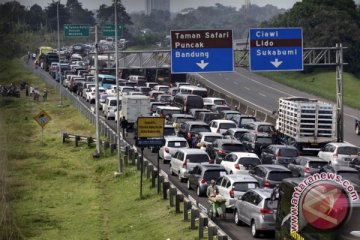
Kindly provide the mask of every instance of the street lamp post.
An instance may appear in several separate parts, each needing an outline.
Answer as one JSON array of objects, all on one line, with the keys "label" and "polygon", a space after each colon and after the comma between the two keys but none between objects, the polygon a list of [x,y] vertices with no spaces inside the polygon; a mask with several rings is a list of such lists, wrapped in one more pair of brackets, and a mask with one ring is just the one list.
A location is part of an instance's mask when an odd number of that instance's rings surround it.
[{"label": "street lamp post", "polygon": [[59,23],[59,7],[60,1],[58,1],[57,6],[57,48],[59,60],[58,63],[58,71],[59,85],[60,103],[61,107],[63,104],[62,91],[61,86],[62,88],[62,77],[60,61],[60,37],[59,28],[60,30]]}]

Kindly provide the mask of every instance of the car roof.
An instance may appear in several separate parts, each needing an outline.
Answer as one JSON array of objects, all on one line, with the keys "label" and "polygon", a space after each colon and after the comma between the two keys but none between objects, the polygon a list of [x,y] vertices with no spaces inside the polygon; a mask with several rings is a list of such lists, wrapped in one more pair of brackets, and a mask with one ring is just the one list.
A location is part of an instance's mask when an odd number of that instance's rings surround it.
[{"label": "car roof", "polygon": [[254,121],[256,122],[252,122],[248,124],[262,125],[269,125],[273,126],[273,124],[268,122],[264,122]]},{"label": "car roof", "polygon": [[248,157],[257,158],[259,159],[258,155],[254,153],[246,152],[232,152],[228,154],[234,154],[238,157]]},{"label": "car roof", "polygon": [[231,181],[234,182],[251,181],[257,182],[257,180],[253,177],[249,175],[241,174],[230,174],[225,176]]},{"label": "car roof", "polygon": [[219,136],[223,137],[223,135],[219,133],[207,132],[199,132],[199,135],[204,136]]},{"label": "car roof", "polygon": [[217,142],[222,143],[220,144],[228,143],[239,144],[243,144],[239,141],[234,139],[216,139],[214,143]]},{"label": "car roof", "polygon": [[215,119],[210,122],[228,123],[230,123],[237,124],[233,122],[235,121],[230,120],[220,119],[219,119]]},{"label": "car roof", "polygon": [[157,106],[158,109],[162,109],[175,110],[182,110],[178,107],[177,107],[165,105],[166,106]]},{"label": "car roof", "polygon": [[353,172],[357,172],[359,171],[351,167],[347,166],[335,165],[331,165],[332,168],[336,171],[342,171]]},{"label": "car roof", "polygon": [[256,193],[262,197],[263,199],[270,198],[273,191],[273,189],[259,188],[255,189],[252,189],[248,191],[252,191]]},{"label": "car roof", "polygon": [[248,132],[251,130],[244,128],[230,128],[227,130],[231,131],[236,132]]},{"label": "car roof", "polygon": [[172,114],[172,118],[182,117],[191,118],[193,119],[194,118],[193,115],[189,114],[185,114],[181,113],[182,114]]},{"label": "car roof", "polygon": [[308,161],[319,161],[328,162],[328,161],[316,156],[299,156],[296,158],[306,159]]},{"label": "car roof", "polygon": [[187,141],[184,137],[172,136],[165,136],[164,139],[168,141]]},{"label": "car roof", "polygon": [[200,154],[198,153],[203,154],[207,154],[205,151],[197,148],[186,148],[184,149],[180,149],[177,151],[181,151],[187,154]]},{"label": "car roof", "polygon": [[274,144],[273,144],[268,145],[276,148],[281,149],[287,148],[288,149],[293,149],[297,150],[298,149],[294,146],[290,145]]},{"label": "car roof", "polygon": [[356,147],[358,147],[350,143],[346,142],[334,142],[330,143],[327,143],[336,147],[341,147],[345,146]]},{"label": "car roof", "polygon": [[200,125],[204,125],[208,126],[208,124],[202,121],[186,121],[183,123],[185,123],[192,125],[196,125],[194,124]]},{"label": "car roof", "polygon": [[237,113],[242,114],[238,111],[234,110],[226,110],[222,111],[224,114],[227,113]]},{"label": "car roof", "polygon": [[198,165],[205,169],[213,169],[218,170],[216,169],[223,170],[225,171],[225,170],[224,166],[220,164],[216,164],[204,162],[205,163],[201,163]]},{"label": "car roof", "polygon": [[282,170],[292,172],[289,169],[282,165],[272,164],[260,164],[262,165],[258,165],[255,167],[260,167],[270,171],[277,171]]}]

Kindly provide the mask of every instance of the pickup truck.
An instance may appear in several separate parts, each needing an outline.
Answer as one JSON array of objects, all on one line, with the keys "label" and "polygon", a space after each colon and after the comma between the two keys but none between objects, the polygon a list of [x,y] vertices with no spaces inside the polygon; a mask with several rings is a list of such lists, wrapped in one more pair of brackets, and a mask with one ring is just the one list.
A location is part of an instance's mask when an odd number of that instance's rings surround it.
[{"label": "pickup truck", "polygon": [[288,165],[288,168],[292,173],[294,177],[306,177],[314,174],[318,172],[324,166],[329,164],[328,162],[318,157],[312,156],[300,156],[296,158],[296,160]]},{"label": "pickup truck", "polygon": [[360,112],[357,117],[355,119],[355,133],[356,135],[360,135]]}]

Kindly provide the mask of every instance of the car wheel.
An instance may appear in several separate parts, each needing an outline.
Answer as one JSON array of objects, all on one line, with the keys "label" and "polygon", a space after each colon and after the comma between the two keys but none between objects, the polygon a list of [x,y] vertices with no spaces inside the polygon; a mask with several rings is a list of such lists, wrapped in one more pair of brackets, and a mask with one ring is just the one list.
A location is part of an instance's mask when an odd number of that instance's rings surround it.
[{"label": "car wheel", "polygon": [[170,169],[170,172],[173,177],[175,175],[172,169],[171,165],[169,165]]},{"label": "car wheel", "polygon": [[191,190],[190,182],[188,178],[187,183],[187,189],[190,190]]},{"label": "car wheel", "polygon": [[253,237],[258,237],[259,236],[259,232],[256,227],[255,221],[253,220],[252,219],[251,226],[251,232]]},{"label": "car wheel", "polygon": [[355,129],[355,131],[356,135],[360,135],[360,127],[358,124]]},{"label": "car wheel", "polygon": [[198,187],[197,185],[196,192],[197,196],[201,197],[200,196],[202,195],[200,189],[199,185]]},{"label": "car wheel", "polygon": [[183,182],[183,178],[181,177],[181,173],[179,171],[178,176],[178,178],[180,182]]},{"label": "car wheel", "polygon": [[235,212],[234,215],[234,220],[235,224],[239,226],[242,225],[242,221],[239,219],[239,215],[237,210],[235,208],[234,211]]}]

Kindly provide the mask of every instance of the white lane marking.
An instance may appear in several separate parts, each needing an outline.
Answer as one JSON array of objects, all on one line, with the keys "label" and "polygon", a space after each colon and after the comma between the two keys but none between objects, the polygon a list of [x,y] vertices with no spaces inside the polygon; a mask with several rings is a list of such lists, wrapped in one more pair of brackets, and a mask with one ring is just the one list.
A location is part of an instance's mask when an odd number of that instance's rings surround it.
[{"label": "white lane marking", "polygon": [[262,93],[257,93],[260,95],[264,97],[266,97],[266,95]]},{"label": "white lane marking", "polygon": [[[236,71],[234,71],[234,73],[243,77],[249,80],[258,84],[266,87],[276,91],[280,93],[288,95],[290,97],[294,96],[286,92],[269,86],[249,77],[243,74]],[[345,113],[343,114],[354,119],[356,118],[356,116],[349,114]],[[310,94],[309,92],[308,94]]]},{"label": "white lane marking", "polygon": [[240,84],[234,81],[232,82],[236,85],[237,85]]},{"label": "white lane marking", "polygon": [[247,90],[250,91],[250,88],[248,87],[243,87]]}]

